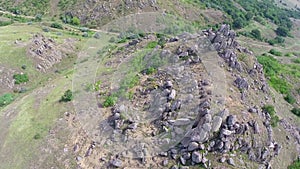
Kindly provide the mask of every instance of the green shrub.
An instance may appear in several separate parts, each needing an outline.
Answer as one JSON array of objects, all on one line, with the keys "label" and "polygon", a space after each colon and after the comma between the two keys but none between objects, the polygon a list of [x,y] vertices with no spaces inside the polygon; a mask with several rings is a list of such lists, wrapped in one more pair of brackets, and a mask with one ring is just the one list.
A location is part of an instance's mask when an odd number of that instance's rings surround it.
[{"label": "green shrub", "polygon": [[270,115],[271,119],[271,120],[270,122],[272,127],[276,127],[278,125],[279,119],[279,118],[276,114],[274,106],[270,105],[266,105],[262,107],[262,109],[263,111],[268,113]]},{"label": "green shrub", "polygon": [[268,43],[271,45],[279,44],[283,44],[285,41],[285,39],[279,36],[275,37],[274,39],[268,40]]},{"label": "green shrub", "polygon": [[252,30],[250,34],[256,39],[261,40],[262,38],[261,31],[257,29],[253,29],[255,30]]},{"label": "green shrub", "polygon": [[276,56],[282,56],[282,53],[281,52],[274,49],[272,49],[268,52]]},{"label": "green shrub", "polygon": [[52,23],[50,27],[58,29],[63,29],[63,26],[59,23],[53,22],[55,23]]},{"label": "green shrub", "polygon": [[38,133],[36,134],[35,134],[33,138],[36,140],[37,140],[42,138],[40,134]]},{"label": "green shrub", "polygon": [[14,76],[13,74],[14,81],[15,79],[15,84],[19,84],[24,83],[29,81],[28,75],[26,74],[15,74]]},{"label": "green shrub", "polygon": [[291,112],[299,117],[300,117],[300,108],[293,108],[291,111]]},{"label": "green shrub", "polygon": [[73,97],[73,93],[70,89],[66,91],[65,91],[64,95],[61,97],[60,102],[68,102],[73,100],[74,96]]},{"label": "green shrub", "polygon": [[297,59],[292,59],[292,62],[299,64],[300,62],[300,58],[295,58]]},{"label": "green shrub", "polygon": [[71,21],[72,26],[73,25],[77,25],[76,26],[80,25],[80,19],[77,17],[73,17]]},{"label": "green shrub", "polygon": [[297,101],[296,100],[291,93],[288,93],[284,98],[288,103],[293,104]]},{"label": "green shrub", "polygon": [[7,105],[14,101],[14,97],[13,94],[12,94],[9,93],[5,94],[1,96],[0,97],[0,107],[2,107]]},{"label": "green shrub", "polygon": [[111,107],[115,105],[117,101],[117,97],[112,96],[108,96],[105,100],[103,104],[104,107]]}]

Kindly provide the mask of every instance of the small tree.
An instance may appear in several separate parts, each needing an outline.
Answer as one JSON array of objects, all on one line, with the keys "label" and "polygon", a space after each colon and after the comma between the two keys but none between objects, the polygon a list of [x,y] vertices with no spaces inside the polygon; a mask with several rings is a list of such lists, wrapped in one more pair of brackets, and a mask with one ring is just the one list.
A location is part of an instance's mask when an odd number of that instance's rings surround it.
[{"label": "small tree", "polygon": [[60,102],[67,102],[72,101],[74,96],[73,97],[73,92],[70,90],[66,90],[68,91],[65,91],[64,95],[61,97]]}]

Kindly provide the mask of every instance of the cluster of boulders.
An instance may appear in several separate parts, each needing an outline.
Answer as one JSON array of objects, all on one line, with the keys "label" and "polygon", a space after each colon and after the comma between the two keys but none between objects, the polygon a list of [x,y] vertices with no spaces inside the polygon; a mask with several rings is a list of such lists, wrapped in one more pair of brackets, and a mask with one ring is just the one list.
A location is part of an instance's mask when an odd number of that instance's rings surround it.
[{"label": "cluster of boulders", "polygon": [[242,69],[241,65],[238,61],[237,56],[238,58],[236,50],[247,54],[251,54],[253,53],[246,48],[242,47],[241,47],[235,38],[236,38],[236,33],[232,30],[230,30],[230,26],[226,24],[222,25],[219,30],[215,32],[210,29],[203,31],[205,36],[207,36],[210,41],[215,48],[219,55],[224,59],[226,63],[228,63],[230,67],[234,68],[240,71],[242,71]]},{"label": "cluster of boulders", "polygon": [[30,45],[30,46],[27,51],[30,56],[33,57],[36,63],[36,69],[42,72],[45,72],[55,64],[61,62],[65,54],[60,51],[58,47],[58,44],[52,39],[39,34],[37,34],[33,36],[32,42]]},{"label": "cluster of boulders", "polygon": [[116,106],[113,108],[112,109],[112,116],[107,120],[109,121],[111,126],[116,130],[121,130],[123,134],[129,130],[133,131],[137,129],[138,125],[138,123],[131,119],[126,117],[128,115],[126,115],[128,108],[124,105],[119,105],[121,106]]},{"label": "cluster of boulders", "polygon": [[[112,19],[118,15],[124,15],[123,11],[124,12],[128,13],[127,14],[131,11],[140,10],[145,10],[156,11],[157,9],[156,4],[156,0],[131,1],[131,0],[122,1],[114,0],[97,2],[99,1],[91,1],[89,0],[82,3],[78,3],[75,7],[72,8],[77,8],[77,10],[75,10],[69,9],[68,15],[74,16],[78,16],[82,22],[82,23],[86,23],[91,21],[95,21],[92,23],[105,24]],[[117,12],[122,10],[122,13]],[[126,9],[125,11],[123,10]]]}]

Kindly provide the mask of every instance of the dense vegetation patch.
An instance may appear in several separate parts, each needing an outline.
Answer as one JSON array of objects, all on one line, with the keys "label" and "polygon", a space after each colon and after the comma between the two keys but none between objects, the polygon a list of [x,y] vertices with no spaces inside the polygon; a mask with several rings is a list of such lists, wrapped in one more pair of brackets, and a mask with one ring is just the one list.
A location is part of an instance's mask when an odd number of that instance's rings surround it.
[{"label": "dense vegetation patch", "polygon": [[277,49],[272,49],[268,52],[276,56],[282,56],[282,53],[281,52],[276,50]]},{"label": "dense vegetation patch", "polygon": [[105,100],[103,104],[104,107],[110,107],[115,105],[118,99],[117,97],[110,95],[112,96],[108,96]]},{"label": "dense vegetation patch", "polygon": [[74,96],[73,97],[73,92],[70,90],[66,90],[68,91],[65,91],[64,95],[61,97],[60,102],[69,102],[73,100]]},{"label": "dense vegetation patch", "polygon": [[15,84],[20,84],[25,83],[29,81],[28,75],[26,74],[15,74],[14,76],[13,74],[14,81],[15,79]]},{"label": "dense vegetation patch", "polygon": [[300,117],[300,108],[293,108],[291,111],[291,112],[299,117]]},{"label": "dense vegetation patch", "polygon": [[272,87],[277,91],[283,94],[287,94],[290,92],[291,86],[285,79],[280,76],[283,72],[284,74],[284,69],[282,65],[274,58],[272,56],[264,55],[266,56],[261,56],[257,57],[258,60],[260,64],[262,64],[264,68],[264,72],[266,76],[271,87]]},{"label": "dense vegetation patch", "polygon": [[7,105],[11,103],[14,99],[14,98],[13,94],[8,93],[6,94],[5,94],[1,96],[0,97],[0,107],[6,106]]}]

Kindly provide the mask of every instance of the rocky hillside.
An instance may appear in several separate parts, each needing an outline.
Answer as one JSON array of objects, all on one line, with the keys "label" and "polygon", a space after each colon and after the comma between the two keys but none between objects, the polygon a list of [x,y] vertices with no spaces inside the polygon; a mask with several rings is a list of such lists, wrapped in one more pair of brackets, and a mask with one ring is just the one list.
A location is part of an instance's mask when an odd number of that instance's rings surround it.
[{"label": "rocky hillside", "polygon": [[271,1],[225,1],[203,0],[199,1],[181,0],[121,0],[48,0],[41,2],[33,0],[15,1],[0,1],[1,17],[5,18],[0,34],[3,39],[0,43],[0,83],[0,128],[0,168],[132,168],[185,169],[210,168],[221,169],[225,168],[294,169],[299,165],[300,143],[300,112],[299,89],[300,65],[298,48],[299,44],[299,8],[282,8]]},{"label": "rocky hillside", "polygon": [[[83,168],[91,168],[97,166],[104,168],[139,168],[143,167],[158,168],[235,168],[286,168],[297,157],[299,142],[299,133],[291,130],[297,126],[291,120],[283,117],[278,118],[271,105],[274,104],[271,93],[265,79],[262,66],[257,62],[251,51],[239,45],[236,39],[236,33],[230,29],[229,25],[222,25],[218,31],[207,30],[194,34],[186,33],[173,37],[168,37],[163,45],[158,44],[143,54],[141,64],[145,66],[133,76],[135,80],[134,84],[122,88],[122,81],[126,80],[128,72],[124,74],[113,74],[122,80],[120,85],[111,85],[105,81],[99,87],[109,91],[99,93],[101,106],[97,113],[81,107],[81,111],[86,113],[78,113],[78,120],[93,142],[87,146],[81,142],[75,142],[74,149],[78,163]],[[128,66],[134,62],[136,51],[143,49],[150,43],[159,39],[150,34],[141,39],[133,40],[119,50],[112,53],[114,57],[105,65],[109,68],[114,69],[124,64]],[[116,98],[115,102],[111,106],[104,98]],[[131,93],[130,100],[126,96],[127,92]],[[280,130],[280,136],[274,135]],[[98,162],[92,159],[100,159]],[[285,162],[281,162],[283,157]],[[100,124],[99,128],[96,124]]]}]

